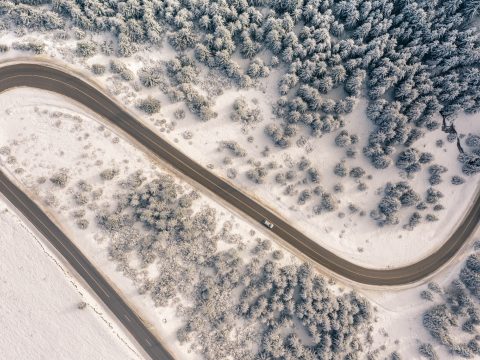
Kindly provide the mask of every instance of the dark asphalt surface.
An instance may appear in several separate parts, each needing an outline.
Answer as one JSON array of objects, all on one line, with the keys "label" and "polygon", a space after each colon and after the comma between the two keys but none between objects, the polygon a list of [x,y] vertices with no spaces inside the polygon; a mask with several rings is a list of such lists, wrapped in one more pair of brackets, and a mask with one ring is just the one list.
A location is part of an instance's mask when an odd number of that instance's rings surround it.
[{"label": "dark asphalt surface", "polygon": [[[226,201],[242,212],[258,222],[267,219],[275,225],[271,231],[314,262],[352,281],[375,286],[391,286],[408,284],[424,278],[442,266],[456,254],[475,229],[480,215],[480,194],[477,194],[472,207],[462,222],[447,241],[431,255],[413,264],[403,267],[383,270],[366,268],[347,261],[319,245],[270,210],[198,164],[152,131],[100,90],[76,76],[49,66],[29,63],[23,63],[3,66],[0,70],[0,92],[14,87],[25,86],[43,89],[61,94],[73,99],[94,111],[140,143],[153,154]],[[54,232],[51,223],[38,207],[34,206],[18,188],[12,187],[12,183],[3,183],[1,190],[4,194],[13,193],[24,198],[28,206],[24,206],[14,199],[12,203],[20,209],[25,215],[32,214],[42,219],[46,226],[34,221],[34,225],[43,227],[48,239],[53,235],[70,249],[75,247],[71,241],[56,228]],[[145,335],[153,343],[153,339],[146,329],[138,325],[131,330],[135,337],[140,338]],[[110,301],[107,297],[106,304],[111,308]],[[87,280],[91,278],[89,274],[84,272]],[[87,259],[83,259],[81,264],[88,263]],[[119,318],[125,322],[122,318],[122,313],[118,313]],[[159,351],[154,357],[160,358]]]}]

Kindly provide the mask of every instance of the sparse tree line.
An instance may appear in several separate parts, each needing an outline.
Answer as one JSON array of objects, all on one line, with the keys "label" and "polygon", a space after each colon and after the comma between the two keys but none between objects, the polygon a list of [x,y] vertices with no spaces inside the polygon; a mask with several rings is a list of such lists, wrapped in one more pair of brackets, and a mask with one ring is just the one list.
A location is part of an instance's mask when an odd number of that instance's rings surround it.
[{"label": "sparse tree line", "polygon": [[[177,305],[177,311],[184,321],[176,333],[180,342],[187,342],[207,359],[229,358],[238,359],[320,359],[354,358],[364,351],[365,334],[370,333],[371,307],[367,300],[354,293],[336,295],[331,292],[325,280],[308,265],[282,265],[277,262],[284,256],[280,250],[273,250],[270,240],[257,238],[248,258],[241,254],[246,244],[241,236],[232,232],[233,228],[229,222],[219,226],[216,211],[206,206],[198,208],[195,203],[200,198],[196,192],[187,192],[168,175],[161,175],[148,182],[140,171],[118,181],[123,190],[116,197],[115,205],[109,209],[99,209],[96,219],[99,225],[109,236],[109,254],[120,270],[133,279],[141,293],[148,293],[157,306],[172,305],[177,296],[187,297],[189,305]],[[99,175],[106,181],[116,180],[115,170],[106,169]],[[158,268],[158,275],[152,278],[143,270],[153,264]],[[128,262],[134,255],[140,260],[141,268],[132,268]],[[308,341],[304,342],[298,323],[308,335]],[[219,242],[232,244],[226,249],[219,250]]]}]

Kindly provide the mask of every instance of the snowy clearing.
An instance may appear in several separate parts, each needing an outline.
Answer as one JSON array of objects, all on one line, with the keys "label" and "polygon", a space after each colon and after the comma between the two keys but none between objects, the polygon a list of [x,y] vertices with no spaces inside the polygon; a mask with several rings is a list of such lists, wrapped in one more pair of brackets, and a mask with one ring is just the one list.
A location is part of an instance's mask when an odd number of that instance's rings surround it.
[{"label": "snowy clearing", "polygon": [[[62,263],[48,250],[48,246],[35,236],[4,202],[0,198],[0,247],[0,279],[1,285],[0,296],[2,300],[0,307],[3,331],[0,341],[0,350],[4,359],[112,359],[142,359],[140,353],[135,349],[126,335],[105,310],[71,275]],[[86,307],[80,310],[79,306],[83,301]]]},{"label": "snowy clearing", "polygon": [[[399,290],[389,291],[385,289],[374,290],[370,289],[365,289],[361,292],[379,309],[378,313],[377,324],[379,324],[379,331],[377,341],[382,342],[381,337],[387,348],[396,345],[399,347],[401,355],[407,359],[417,360],[424,359],[418,352],[419,343],[430,342],[441,359],[458,358],[452,354],[443,346],[431,340],[429,333],[422,325],[422,316],[424,312],[435,304],[440,302],[436,300],[432,302],[421,298],[420,291],[427,289],[426,282],[410,288]],[[436,283],[442,288],[448,287],[452,280],[458,278],[459,273],[464,265],[468,255],[472,253],[471,245],[466,251],[455,258],[448,267],[428,279],[428,283]],[[480,231],[478,228],[469,243],[480,238]],[[457,341],[463,337],[461,333]]]}]

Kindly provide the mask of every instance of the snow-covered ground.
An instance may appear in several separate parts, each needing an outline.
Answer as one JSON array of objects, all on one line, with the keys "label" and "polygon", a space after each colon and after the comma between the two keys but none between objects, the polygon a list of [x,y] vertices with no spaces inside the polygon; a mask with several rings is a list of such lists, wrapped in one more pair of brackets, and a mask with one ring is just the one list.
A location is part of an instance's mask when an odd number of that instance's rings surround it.
[{"label": "snow-covered ground", "polygon": [[[325,135],[318,139],[311,137],[306,129],[299,128],[299,135],[305,135],[308,139],[307,144],[300,146],[293,144],[289,149],[279,150],[264,133],[264,126],[275,121],[272,112],[272,104],[277,100],[277,80],[283,69],[274,70],[268,80],[262,80],[255,89],[239,90],[222,83],[216,83],[214,76],[205,78],[206,69],[201,66],[204,74],[199,86],[203,88],[220,88],[224,93],[216,98],[214,109],[220,116],[207,122],[201,121],[190,113],[182,103],[171,103],[166,95],[157,88],[145,89],[136,81],[127,82],[119,80],[108,71],[103,76],[93,76],[89,69],[92,64],[103,64],[108,68],[111,57],[98,54],[86,60],[74,56],[76,39],[63,40],[55,39],[53,33],[31,33],[24,38],[39,38],[47,44],[47,54],[37,58],[52,58],[61,63],[71,63],[74,70],[79,71],[105,88],[149,126],[189,156],[257,199],[300,229],[323,246],[348,259],[364,266],[379,268],[396,267],[417,261],[441,246],[463,216],[478,186],[478,177],[469,177],[463,186],[452,186],[449,181],[453,175],[460,175],[460,165],[456,159],[458,152],[455,144],[446,142],[446,135],[439,130],[429,133],[414,145],[420,150],[427,149],[435,155],[434,162],[448,167],[448,172],[442,175],[443,182],[435,187],[445,195],[441,202],[446,210],[434,213],[440,220],[434,223],[423,222],[411,232],[403,229],[414,209],[406,209],[401,213],[399,226],[379,227],[369,216],[369,212],[375,209],[386,181],[399,181],[403,179],[395,167],[380,171],[373,168],[362,154],[362,147],[367,141],[372,125],[365,117],[365,101],[360,101],[353,113],[347,116],[345,129],[351,134],[358,134],[360,140],[356,147],[358,154],[355,159],[347,159],[344,149],[336,147],[334,140],[336,134]],[[319,201],[315,197],[305,205],[297,205],[298,192],[312,185],[302,183],[307,174],[297,171],[297,163],[302,156],[308,157],[322,174],[321,186],[331,193],[335,184],[343,183],[344,191],[334,195],[341,202],[337,211],[320,215],[314,215],[311,208]],[[262,112],[264,121],[243,131],[240,123],[231,121],[230,114],[234,100],[241,96],[245,97],[250,106],[258,106]],[[129,58],[121,59],[134,73],[144,65],[172,59],[176,54],[169,45],[165,44],[162,49],[148,48]],[[349,177],[339,178],[333,174],[333,167],[342,159],[346,159],[348,167],[361,166],[371,178],[361,180],[368,186],[365,191],[357,190],[358,183]],[[264,165],[273,161],[279,165],[278,170],[271,170],[264,184],[254,184],[244,175],[254,161],[260,161]],[[147,116],[136,109],[135,100],[152,94],[163,102],[161,112],[152,116]],[[293,169],[299,174],[294,183],[297,191],[293,196],[284,195],[285,187],[275,183],[275,173]],[[225,150],[219,150],[220,141],[235,140],[248,152],[245,158],[232,158],[232,164],[224,164],[223,159],[230,154]],[[460,134],[480,131],[480,122],[475,121],[478,116],[462,116],[456,123]],[[429,186],[427,166],[409,182],[422,197]],[[0,58],[5,61],[29,54],[11,50]],[[2,35],[3,43],[9,44],[20,39],[10,31]],[[348,208],[350,203],[363,210],[365,215],[351,214]],[[179,109],[185,110],[186,118],[178,120],[174,118],[174,112]],[[231,168],[238,170],[238,176],[234,179],[229,179],[226,172]],[[442,148],[431,146],[440,138],[446,143]],[[94,39],[100,43],[108,35],[94,35]],[[262,153],[267,145],[271,149],[267,158]],[[186,132],[193,134],[192,138],[185,136]]]},{"label": "snow-covered ground", "polygon": [[[363,289],[362,294],[367,297],[378,310],[377,315],[379,329],[376,340],[380,343],[384,343],[387,348],[398,348],[402,358],[414,360],[424,359],[417,351],[420,343],[428,342],[432,344],[440,359],[453,359],[458,358],[447,351],[446,347],[434,341],[422,324],[422,316],[425,311],[437,303],[420,298],[420,292],[427,289],[426,282],[433,282],[445,289],[453,280],[457,279],[460,271],[464,265],[467,258],[472,252],[472,246],[469,246],[465,251],[451,261],[447,267],[424,282],[413,287],[392,290],[384,289]],[[478,228],[470,240],[469,244],[480,238],[480,231]]]},{"label": "snow-covered ground", "polygon": [[[0,340],[1,359],[109,359],[113,360],[142,358],[138,350],[132,344],[124,332],[118,327],[102,305],[98,303],[68,271],[55,255],[48,250],[42,239],[33,234],[17,215],[0,198],[0,299],[0,314],[2,329]],[[87,306],[83,309],[77,308],[80,302],[85,302]]]},{"label": "snow-covered ground", "polygon": [[[73,102],[57,94],[26,88],[19,88],[0,94],[0,107],[4,112],[1,117],[0,147],[8,144],[11,157],[0,155],[2,171],[8,171],[11,177],[24,186],[35,196],[45,200],[48,193],[57,194],[59,206],[49,209],[55,220],[62,225],[66,232],[111,282],[115,284],[143,318],[150,322],[161,339],[168,344],[179,358],[198,358],[187,346],[181,346],[176,339],[176,330],[181,323],[172,307],[155,308],[150,298],[139,294],[132,282],[116,269],[115,263],[108,260],[105,242],[95,229],[93,218],[89,218],[91,224],[87,230],[78,229],[71,214],[77,208],[73,201],[68,187],[74,188],[79,179],[84,180],[93,186],[93,190],[103,188],[105,198],[116,191],[116,186],[104,186],[98,175],[101,170],[114,166],[118,167],[123,175],[142,168],[147,177],[159,171],[166,172],[159,163],[154,162],[107,127],[102,126],[95,114]],[[428,342],[428,335],[421,325],[421,313],[432,304],[420,299],[418,286],[407,290],[396,291],[358,289],[378,307],[376,328],[383,329],[390,335],[386,337],[378,330],[375,335],[377,345],[385,343],[390,350],[398,349],[407,359],[417,359],[418,338]],[[233,216],[228,210],[203,195],[201,202],[216,208],[220,216],[220,222],[232,219],[235,223],[234,230],[250,243],[253,239],[251,233],[251,225]],[[37,180],[43,176],[47,178],[62,167],[68,168],[71,180],[65,192],[57,191],[48,181],[40,185]],[[453,265],[435,276],[434,280],[442,284],[447,283],[449,278],[457,273],[459,265]],[[292,255],[285,258],[285,262],[297,262]],[[257,231],[255,236],[268,237],[261,231]],[[465,254],[453,262],[457,264],[464,259]],[[183,186],[187,186],[183,181],[179,181]]]},{"label": "snow-covered ground", "polygon": [[[0,105],[4,112],[1,116],[0,148],[7,145],[10,150],[10,155],[0,155],[0,168],[15,181],[28,190],[31,195],[42,201],[45,208],[56,222],[61,225],[64,231],[110,282],[120,289],[122,294],[145,321],[153,326],[154,331],[166,346],[170,348],[177,357],[194,359],[199,357],[186,346],[181,346],[176,337],[176,331],[182,323],[175,313],[175,306],[157,308],[149,296],[139,294],[137,289],[130,279],[117,269],[117,264],[108,258],[107,243],[100,233],[92,214],[86,216],[91,223],[87,230],[81,230],[76,226],[72,211],[81,208],[72,201],[73,190],[80,179],[93,185],[93,191],[103,188],[103,194],[96,206],[103,206],[105,200],[118,191],[118,186],[112,182],[110,186],[100,179],[99,173],[106,168],[115,167],[119,169],[122,177],[142,169],[146,178],[151,178],[160,171],[164,173],[167,171],[139,150],[118,136],[110,129],[102,125],[97,116],[79,105],[60,95],[40,90],[28,88],[19,88],[11,90],[0,95]],[[261,232],[251,233],[251,226],[246,222],[235,218],[231,212],[203,195],[199,207],[206,205],[216,208],[220,223],[227,221],[235,222],[234,231],[244,237],[251,246],[257,236],[266,237]],[[70,181],[66,190],[62,192],[48,181],[40,185],[39,179],[43,177],[47,179],[61,168],[69,169]],[[56,196],[56,207],[45,206],[45,202],[52,194]],[[299,262],[293,255],[283,258],[284,263]],[[180,185],[188,187],[186,183],[179,180]]]},{"label": "snow-covered ground", "polygon": [[[445,141],[446,135],[440,129],[428,133],[415,144],[419,150],[432,152],[438,163],[447,167],[448,171],[442,175],[443,182],[435,187],[445,195],[441,202],[445,210],[435,214],[441,219],[434,223],[423,222],[411,232],[403,229],[414,209],[406,209],[401,213],[399,226],[380,227],[369,216],[370,211],[375,209],[383,194],[383,189],[387,181],[396,182],[405,180],[394,166],[378,171],[362,154],[362,149],[373,126],[365,116],[366,102],[361,100],[354,112],[346,116],[346,131],[359,136],[358,154],[355,159],[347,159],[344,149],[335,146],[335,132],[316,139],[309,136],[307,129],[300,129],[299,133],[309,138],[306,145],[301,147],[294,145],[284,151],[274,147],[264,133],[264,126],[274,120],[271,110],[276,90],[276,80],[269,79],[264,85],[265,92],[255,89],[246,90],[228,89],[218,99],[214,108],[220,115],[206,122],[200,121],[187,112],[186,119],[176,121],[174,130],[161,131],[161,135],[202,165],[210,167],[212,172],[237,186],[294,225],[320,244],[351,261],[364,266],[378,268],[396,267],[416,262],[440,247],[463,217],[479,185],[479,177],[468,177],[462,186],[455,186],[450,183],[452,175],[461,175],[456,144]],[[334,196],[341,202],[337,211],[314,216],[312,208],[319,200],[314,199],[302,206],[297,204],[298,194],[302,189],[313,187],[302,183],[308,175],[297,170],[297,164],[303,155],[320,171],[322,179],[320,184],[326,191],[333,192],[334,184],[341,183],[345,189]],[[241,96],[250,99],[260,99],[259,105],[265,118],[263,122],[243,133],[240,124],[230,120],[230,113],[235,99]],[[367,186],[366,191],[359,191],[357,182],[349,177],[341,178],[333,174],[334,166],[342,159],[346,159],[349,168],[361,166],[371,178],[361,179]],[[270,173],[263,184],[255,184],[244,174],[253,167],[248,163],[249,158],[265,165],[273,161],[279,165],[279,169]],[[275,183],[274,175],[280,170],[285,171],[292,169],[299,173],[295,182],[298,191],[292,196],[284,195],[285,187]],[[247,151],[247,157],[239,159],[234,157],[231,165],[223,164],[224,157],[232,155],[225,150],[219,150],[220,142],[235,140]],[[426,166],[409,183],[424,198],[426,189],[430,187],[428,170]],[[477,115],[461,115],[459,133],[477,133],[480,129]],[[173,119],[173,112],[179,105],[169,105],[166,101],[159,118]],[[351,203],[365,211],[365,215],[350,214],[348,207]],[[234,180],[227,177],[227,168],[235,168],[239,174]],[[437,139],[444,139],[444,148],[431,147]],[[139,119],[146,119],[145,115],[138,112],[132,105],[128,107],[137,114]],[[191,139],[186,139],[181,135],[190,130],[195,136]],[[267,158],[262,153],[266,146],[271,149]],[[149,120],[151,126],[156,120]]]},{"label": "snow-covered ground", "polygon": [[[235,184],[287,219],[308,236],[348,260],[366,267],[379,268],[396,267],[413,263],[427,256],[441,246],[456,228],[468,209],[478,189],[479,181],[478,177],[464,177],[467,181],[461,186],[452,186],[449,179],[454,175],[460,175],[460,166],[457,160],[458,151],[455,143],[446,142],[443,148],[431,147],[437,139],[445,139],[445,135],[440,129],[429,133],[415,144],[422,152],[427,148],[441,164],[447,167],[448,171],[442,175],[443,182],[435,187],[445,195],[441,202],[446,209],[436,214],[440,220],[433,223],[423,222],[412,231],[403,230],[402,225],[408,223],[408,218],[415,209],[410,209],[402,213],[399,226],[388,226],[380,227],[369,216],[369,212],[375,209],[383,193],[383,189],[387,181],[394,182],[405,180],[394,166],[381,171],[375,169],[361,153],[363,145],[367,140],[372,127],[365,115],[366,102],[361,100],[355,112],[346,116],[346,130],[351,134],[358,134],[362,145],[357,147],[359,153],[355,159],[348,159],[348,167],[361,166],[366,172],[367,176],[372,175],[371,179],[362,179],[368,186],[367,191],[358,191],[356,182],[351,177],[341,178],[333,174],[334,167],[341,159],[345,159],[345,150],[335,146],[335,134],[324,135],[321,139],[309,139],[312,151],[294,146],[287,150],[272,153],[267,161],[275,160],[286,169],[297,167],[289,165],[293,159],[298,161],[303,155],[309,158],[322,174],[321,186],[331,191],[336,183],[342,183],[344,187],[343,193],[334,195],[341,201],[338,211],[315,216],[308,207],[296,205],[298,196],[286,197],[282,195],[284,188],[269,179],[263,184],[254,184],[244,176],[240,176],[235,180]],[[192,151],[188,154],[203,164],[221,164],[226,152],[217,152],[218,139],[236,140],[245,148],[249,148],[247,140],[238,135],[238,124],[232,124],[224,119],[214,119],[203,125],[198,135],[202,140],[203,152]],[[459,133],[477,133],[480,129],[478,115],[462,115],[458,123]],[[249,152],[249,156],[262,160],[261,150],[270,143],[263,135],[263,128],[260,124],[255,131],[255,152]],[[410,183],[423,199],[425,190],[429,187],[428,180],[428,172],[425,167]],[[351,202],[367,213],[364,217],[357,213],[352,215],[347,208]],[[225,178],[225,170],[217,165],[212,171]],[[248,169],[248,165],[238,166],[240,174]],[[236,97],[231,93],[225,93],[225,99]],[[200,126],[188,123],[185,128],[194,127]],[[189,150],[188,144],[184,144],[181,148]],[[184,129],[181,121],[179,132]],[[268,112],[269,106],[265,106],[264,112]],[[342,212],[346,215],[342,218],[338,214]],[[254,97],[262,94],[249,94]],[[303,174],[299,181],[307,175]]]}]

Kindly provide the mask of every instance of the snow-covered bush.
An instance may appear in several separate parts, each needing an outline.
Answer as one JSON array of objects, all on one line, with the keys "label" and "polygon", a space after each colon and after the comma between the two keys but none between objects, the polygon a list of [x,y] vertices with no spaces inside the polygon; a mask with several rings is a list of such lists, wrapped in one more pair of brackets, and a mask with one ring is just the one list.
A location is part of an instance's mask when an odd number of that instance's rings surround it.
[{"label": "snow-covered bush", "polygon": [[318,169],[314,168],[315,167],[310,167],[307,171],[311,182],[315,184],[316,184],[320,183],[321,177],[319,172]]},{"label": "snow-covered bush", "polygon": [[163,78],[163,74],[161,68],[158,66],[145,66],[147,67],[143,67],[138,71],[138,75],[139,79],[143,86],[150,88],[159,85]]},{"label": "snow-covered bush", "polygon": [[147,96],[149,97],[142,99],[138,101],[137,106],[138,108],[148,114],[154,114],[159,112],[161,108],[161,103],[158,99],[151,96]]},{"label": "snow-covered bush", "polygon": [[90,57],[96,54],[97,50],[97,45],[95,42],[91,41],[81,41],[77,43],[76,51],[78,55],[85,58]]},{"label": "snow-covered bush", "polygon": [[304,189],[306,190],[301,191],[297,202],[298,202],[299,205],[303,205],[311,198],[312,194],[310,190],[308,189]]},{"label": "snow-covered bush", "polygon": [[396,162],[396,166],[401,169],[407,172],[407,174],[410,174],[421,171],[420,158],[420,154],[417,149],[412,148],[406,149],[408,150],[403,151],[399,154]]},{"label": "snow-covered bush", "polygon": [[109,168],[104,170],[100,173],[100,177],[104,180],[111,180],[119,174],[119,169],[117,168]]},{"label": "snow-covered bush", "polygon": [[271,138],[277,146],[281,147],[282,148],[286,148],[290,146],[290,140],[288,135],[289,133],[285,131],[286,127],[282,127],[277,125],[278,124],[271,123],[265,127],[265,134]]},{"label": "snow-covered bush", "polygon": [[419,161],[421,164],[425,164],[429,163],[434,159],[433,154],[432,154],[428,152],[423,152],[420,154]]},{"label": "snow-covered bush", "polygon": [[307,169],[311,166],[311,161],[308,159],[304,157],[302,157],[298,164],[298,169],[301,171],[303,171]]},{"label": "snow-covered bush", "polygon": [[283,185],[287,184],[286,183],[286,178],[285,173],[281,172],[275,175],[275,180],[278,184]]},{"label": "snow-covered bush", "polygon": [[29,40],[31,41],[21,42],[16,42],[12,43],[12,48],[16,50],[25,51],[31,51],[36,54],[39,55],[45,52],[46,48],[46,45],[42,42],[38,40]]},{"label": "snow-covered bush", "polygon": [[191,84],[187,83],[183,83],[178,86],[178,90],[180,90],[184,95],[184,99],[188,108],[192,113],[196,115],[203,121],[207,121],[213,118],[217,117],[218,114],[211,109],[212,104],[207,98],[200,94]]},{"label": "snow-covered bush", "polygon": [[83,230],[89,227],[89,221],[87,219],[83,218],[76,220],[76,226],[77,224],[78,228]]},{"label": "snow-covered bush", "polygon": [[239,145],[238,142],[234,141],[222,141],[220,144],[221,147],[227,149],[231,151],[233,155],[235,155],[237,157],[245,157],[247,153],[246,154],[246,150]]},{"label": "snow-covered bush", "polygon": [[[372,212],[371,216],[377,221],[379,225],[394,224],[398,224],[398,218],[397,214],[402,207],[410,207],[415,205],[420,201],[420,197],[410,186],[407,182],[399,182],[395,184],[388,182],[384,189],[384,196],[378,205],[378,210]],[[416,214],[413,220],[416,226],[419,219],[419,213]]]},{"label": "snow-covered bush", "polygon": [[336,164],[334,168],[334,174],[340,177],[344,177],[347,176],[348,172],[347,166],[346,166],[344,161],[340,161],[342,162]]},{"label": "snow-covered bush", "polygon": [[360,178],[364,176],[366,172],[365,171],[363,168],[359,167],[354,167],[350,170],[349,175],[350,177],[355,178]]},{"label": "snow-covered bush", "polygon": [[463,185],[461,184],[465,183],[465,179],[464,179],[461,177],[457,175],[453,175],[451,179],[451,183],[454,185]]},{"label": "snow-covered bush", "polygon": [[428,301],[433,301],[433,296],[432,292],[428,291],[429,290],[425,290],[421,292],[420,295],[421,298]]},{"label": "snow-covered bush", "polygon": [[264,183],[264,180],[268,173],[268,170],[263,166],[255,166],[254,168],[250,169],[246,172],[247,178],[254,182],[255,183],[260,184]]},{"label": "snow-covered bush", "polygon": [[120,76],[123,80],[128,81],[133,80],[134,76],[134,74],[126,65],[126,64],[116,59],[110,61],[110,69],[112,73],[120,75]]},{"label": "snow-covered bush", "polygon": [[261,59],[257,58],[255,58],[249,65],[246,74],[249,76],[253,79],[261,77],[263,78],[268,76],[270,74],[270,70],[268,66],[265,65]]},{"label": "snow-covered bush", "polygon": [[430,343],[422,343],[419,347],[419,353],[423,356],[428,360],[438,360],[439,358],[433,347]]},{"label": "snow-covered bush", "polygon": [[429,170],[430,175],[429,182],[432,186],[440,184],[442,182],[441,175],[447,171],[447,168],[441,165],[435,164],[430,166],[428,170]]},{"label": "snow-covered bush", "polygon": [[98,75],[103,75],[105,73],[106,69],[106,67],[104,65],[100,64],[93,64],[91,68],[93,74]]},{"label": "snow-covered bush", "polygon": [[67,184],[70,178],[67,169],[59,169],[61,170],[57,172],[50,177],[50,181],[55,185],[61,188],[64,188]]},{"label": "snow-covered bush", "polygon": [[443,193],[440,192],[440,191],[433,188],[428,188],[427,191],[426,198],[426,202],[429,204],[436,204],[440,199],[444,197]]},{"label": "snow-covered bush", "polygon": [[258,107],[252,108],[248,106],[245,98],[241,97],[235,100],[233,106],[233,111],[231,115],[231,120],[241,122],[245,125],[252,125],[257,123],[263,121],[263,118],[260,110]]},{"label": "snow-covered bush", "polygon": [[335,144],[339,147],[345,147],[349,146],[358,142],[358,137],[355,135],[349,135],[349,133],[345,130],[341,130],[335,138]]},{"label": "snow-covered bush", "polygon": [[422,217],[418,212],[414,212],[411,216],[407,224],[403,227],[408,230],[413,230],[420,222],[422,218]]},{"label": "snow-covered bush", "polygon": [[313,210],[315,214],[320,214],[324,212],[331,212],[336,210],[338,206],[338,202],[336,198],[331,194],[327,192],[323,191],[321,191],[319,197],[320,195],[320,202],[318,205],[314,206]]},{"label": "snow-covered bush", "polygon": [[168,61],[166,64],[167,73],[175,85],[186,83],[196,83],[198,79],[199,71],[193,59],[185,55],[180,55],[173,59]]}]

